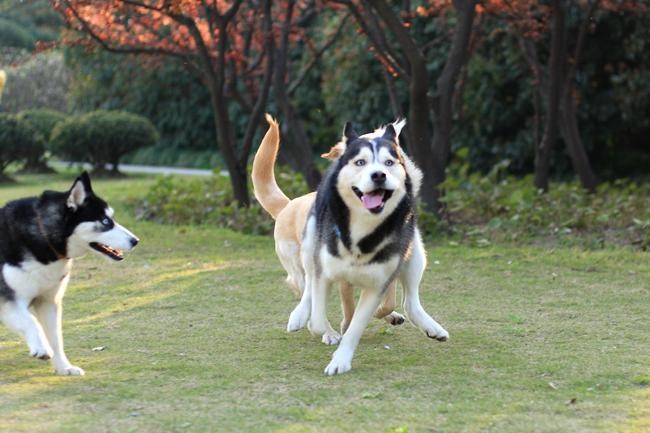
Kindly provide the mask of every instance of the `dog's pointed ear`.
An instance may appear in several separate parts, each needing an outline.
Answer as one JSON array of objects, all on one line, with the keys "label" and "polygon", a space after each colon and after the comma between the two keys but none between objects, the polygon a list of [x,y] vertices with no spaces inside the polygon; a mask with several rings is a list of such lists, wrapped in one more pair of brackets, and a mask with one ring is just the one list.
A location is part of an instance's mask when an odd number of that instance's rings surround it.
[{"label": "dog's pointed ear", "polygon": [[406,124],[406,119],[402,118],[398,119],[392,123],[392,125],[395,131],[395,136],[399,138],[401,131]]},{"label": "dog's pointed ear", "polygon": [[324,153],[320,156],[331,161],[337,160],[344,153],[346,148],[346,144],[343,142],[339,142],[330,149],[328,153]]},{"label": "dog's pointed ear", "polygon": [[348,142],[356,139],[360,136],[359,135],[354,129],[352,126],[351,122],[346,122],[344,127],[343,136]]},{"label": "dog's pointed ear", "polygon": [[92,189],[88,173],[85,170],[74,182],[69,192],[66,204],[67,207],[75,211],[85,200],[92,193]]},{"label": "dog's pointed ear", "polygon": [[83,171],[80,176],[79,178],[82,182],[84,186],[84,187],[88,193],[93,193],[90,177],[87,171]]},{"label": "dog's pointed ear", "polygon": [[389,141],[395,141],[396,133],[396,132],[392,124],[388,124],[385,128],[382,138]]}]

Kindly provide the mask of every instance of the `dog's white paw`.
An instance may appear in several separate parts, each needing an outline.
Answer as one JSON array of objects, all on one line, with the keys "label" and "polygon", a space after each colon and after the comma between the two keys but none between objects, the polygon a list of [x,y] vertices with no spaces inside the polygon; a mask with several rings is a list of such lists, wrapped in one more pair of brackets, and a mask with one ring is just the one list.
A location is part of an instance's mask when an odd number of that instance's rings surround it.
[{"label": "dog's white paw", "polygon": [[350,371],[352,367],[351,363],[353,354],[354,353],[341,347],[334,352],[331,362],[328,364],[324,371],[325,375],[331,376],[344,373]]},{"label": "dog's white paw", "polygon": [[400,325],[404,323],[406,317],[401,314],[394,311],[393,312],[385,316],[384,319],[385,321],[394,326]]},{"label": "dog's white paw", "polygon": [[52,349],[48,346],[42,345],[38,345],[30,348],[30,356],[43,360],[47,360],[51,358],[53,354]]},{"label": "dog's white paw", "polygon": [[59,367],[61,368],[56,368],[56,372],[58,375],[62,375],[81,376],[85,375],[85,371],[81,368],[73,365],[67,365],[69,366]]},{"label": "dog's white paw", "polygon": [[447,341],[449,338],[449,333],[443,328],[439,325],[436,324],[437,326],[426,329],[424,331],[428,337],[442,342]]},{"label": "dog's white paw", "polygon": [[322,342],[327,345],[337,345],[341,339],[341,335],[336,332],[337,331],[331,330],[326,332],[322,335]]},{"label": "dog's white paw", "polygon": [[287,332],[295,332],[305,327],[309,321],[310,311],[307,309],[302,309],[299,304],[291,313],[289,319],[287,326]]}]

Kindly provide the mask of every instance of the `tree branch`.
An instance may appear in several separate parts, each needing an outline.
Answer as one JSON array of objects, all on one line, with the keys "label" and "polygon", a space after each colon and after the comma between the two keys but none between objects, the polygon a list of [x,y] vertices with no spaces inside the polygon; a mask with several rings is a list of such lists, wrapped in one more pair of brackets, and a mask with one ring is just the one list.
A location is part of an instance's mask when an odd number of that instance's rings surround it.
[{"label": "tree branch", "polygon": [[397,60],[397,56],[385,39],[383,35],[383,31],[372,13],[366,10],[365,15],[351,0],[331,0],[332,2],[341,4],[346,6],[370,41],[371,47],[375,50],[375,54],[380,60],[384,66],[393,70],[399,75],[408,80],[409,74],[406,66],[402,64]]},{"label": "tree branch", "polygon": [[240,158],[240,164],[245,167],[251,150],[253,138],[260,123],[262,116],[269,94],[272,81],[274,65],[273,62],[273,55],[274,43],[272,35],[271,0],[265,0],[264,5],[264,20],[263,29],[265,40],[265,51],[267,51],[267,62],[265,70],[263,82],[258,97],[247,126],[242,145],[242,152]]},{"label": "tree branch", "polygon": [[584,40],[591,17],[598,6],[600,0],[595,0],[590,3],[585,17],[581,24],[573,57],[573,62],[571,63],[566,75],[565,90],[567,92],[571,88],[576,69],[581,57],[584,44]]},{"label": "tree branch", "polygon": [[67,9],[71,11],[75,18],[81,25],[85,32],[98,44],[106,51],[119,54],[135,54],[158,55],[162,55],[175,57],[189,63],[194,67],[196,66],[191,56],[170,50],[159,48],[133,47],[129,46],[117,47],[112,45],[100,37],[89,24],[70,3],[68,0],[64,0]]},{"label": "tree branch", "polygon": [[346,14],[342,19],[334,33],[323,45],[320,49],[315,52],[307,65],[303,67],[294,81],[289,85],[288,94],[292,95],[301,84],[309,73],[317,63],[317,62],[327,50],[331,47],[341,34],[345,24],[350,16],[350,14]]}]

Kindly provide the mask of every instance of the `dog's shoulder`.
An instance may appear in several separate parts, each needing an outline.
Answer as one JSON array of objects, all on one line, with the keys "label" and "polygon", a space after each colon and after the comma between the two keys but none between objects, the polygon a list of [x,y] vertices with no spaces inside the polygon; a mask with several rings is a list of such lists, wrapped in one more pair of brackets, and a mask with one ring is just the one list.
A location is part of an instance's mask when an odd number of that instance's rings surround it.
[{"label": "dog's shoulder", "polygon": [[9,263],[15,265],[19,265],[24,259],[23,238],[34,232],[33,223],[35,212],[36,197],[28,197],[10,201],[0,209],[0,264]]}]

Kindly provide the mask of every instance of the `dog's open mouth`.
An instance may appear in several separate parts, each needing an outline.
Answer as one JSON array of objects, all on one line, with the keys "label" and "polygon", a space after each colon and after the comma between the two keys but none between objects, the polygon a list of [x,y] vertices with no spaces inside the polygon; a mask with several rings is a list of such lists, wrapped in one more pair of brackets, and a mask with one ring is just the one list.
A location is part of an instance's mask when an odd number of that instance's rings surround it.
[{"label": "dog's open mouth", "polygon": [[119,261],[124,259],[122,251],[118,249],[113,248],[107,245],[95,242],[90,242],[90,247],[103,254],[114,260]]},{"label": "dog's open mouth", "polygon": [[380,213],[383,209],[385,202],[392,196],[393,190],[377,189],[367,193],[362,193],[356,186],[351,188],[361,201],[364,207],[372,213]]}]

